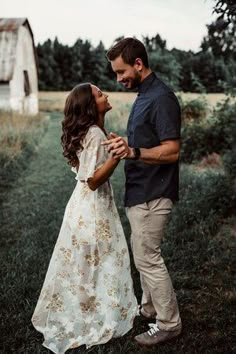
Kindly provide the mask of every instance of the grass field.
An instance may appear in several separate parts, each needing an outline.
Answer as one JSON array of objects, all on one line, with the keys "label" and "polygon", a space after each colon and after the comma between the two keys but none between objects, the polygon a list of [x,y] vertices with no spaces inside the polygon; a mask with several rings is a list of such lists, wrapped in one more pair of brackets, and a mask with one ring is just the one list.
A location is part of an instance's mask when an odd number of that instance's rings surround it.
[{"label": "grass field", "polygon": [[[230,354],[236,352],[233,305],[235,301],[233,278],[234,272],[232,261],[235,235],[235,223],[226,209],[219,213],[220,206],[225,204],[224,175],[209,171],[212,182],[221,193],[218,199],[212,194],[206,178],[198,173],[192,174],[190,166],[182,166],[181,174],[188,176],[181,183],[181,194],[180,207],[174,210],[163,245],[163,254],[170,272],[178,298],[183,324],[183,335],[175,341],[148,350],[140,347],[133,341],[133,336],[147,329],[147,325],[136,318],[133,329],[122,338],[112,340],[107,344],[94,347],[86,351],[84,347],[68,351],[68,353],[117,354],[151,353],[160,354]],[[65,207],[75,185],[74,175],[62,156],[60,142],[62,113],[51,112],[47,130],[41,139],[37,149],[29,160],[27,165],[15,178],[15,182],[5,191],[0,210],[0,255],[2,263],[0,271],[1,277],[0,288],[1,328],[0,353],[7,354],[45,354],[50,352],[42,346],[43,337],[32,327],[30,320],[40,292],[48,265],[60,228]],[[128,242],[130,230],[123,206],[123,192],[124,178],[122,162],[111,178],[117,205]],[[65,93],[41,93],[41,108],[47,97],[49,106],[44,106],[44,110],[62,110],[59,106],[65,98]],[[139,277],[132,261],[132,274],[136,294],[139,301],[141,296]],[[125,95],[122,100],[123,104],[119,109],[123,113],[116,118],[121,120],[126,119],[130,96],[125,102]],[[186,193],[197,195],[192,205],[188,205],[189,200],[185,198]],[[124,94],[116,94],[112,98],[115,104]],[[184,228],[183,232],[175,227],[177,223],[182,223]],[[205,227],[205,220],[211,222],[210,228]],[[112,115],[111,128],[117,115]],[[117,124],[116,128],[122,131],[124,127]],[[180,210],[189,210],[187,214],[181,214]],[[226,185],[226,189],[231,193],[231,187]],[[199,185],[200,178],[204,181]]]},{"label": "grass field", "polygon": [[[39,107],[41,111],[63,111],[65,100],[69,92],[51,92],[39,91]],[[131,104],[135,99],[137,93],[108,92],[110,102],[114,109],[119,108],[121,102],[124,103]],[[176,93],[185,99],[194,99],[200,96],[203,96],[207,98],[207,100],[211,106],[215,106],[217,102],[219,102],[226,97],[223,93],[200,95],[202,94],[190,93],[183,93],[179,92],[181,93]]]}]

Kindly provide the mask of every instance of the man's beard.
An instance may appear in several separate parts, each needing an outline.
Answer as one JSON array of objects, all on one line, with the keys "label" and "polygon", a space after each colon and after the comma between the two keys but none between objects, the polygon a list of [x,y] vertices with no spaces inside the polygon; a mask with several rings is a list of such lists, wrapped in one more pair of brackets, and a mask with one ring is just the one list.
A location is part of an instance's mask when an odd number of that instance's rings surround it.
[{"label": "man's beard", "polygon": [[141,81],[141,75],[139,71],[135,71],[135,76],[132,80],[131,78],[131,87],[128,89],[132,90],[135,89],[140,85]]}]

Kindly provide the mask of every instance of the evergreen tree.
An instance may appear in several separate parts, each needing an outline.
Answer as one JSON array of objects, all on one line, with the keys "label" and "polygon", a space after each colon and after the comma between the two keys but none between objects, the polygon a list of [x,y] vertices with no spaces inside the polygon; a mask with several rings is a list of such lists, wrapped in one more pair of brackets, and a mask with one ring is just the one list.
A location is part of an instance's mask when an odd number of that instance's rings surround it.
[{"label": "evergreen tree", "polygon": [[92,82],[93,65],[92,58],[92,49],[93,49],[91,44],[90,41],[86,40],[81,47],[81,55],[82,69],[83,67],[82,74],[82,81],[85,82]]},{"label": "evergreen tree", "polygon": [[180,50],[175,48],[170,51],[170,52],[174,57],[177,62],[178,62],[180,66],[180,70],[179,85],[181,91],[188,92],[204,92],[205,90],[204,86],[201,84],[200,80],[197,75],[193,72],[193,62],[194,54],[192,51],[188,51]]},{"label": "evergreen tree", "polygon": [[71,79],[70,86],[73,87],[83,81],[83,71],[82,54],[83,41],[80,39],[78,39],[75,43],[73,47],[71,49],[72,64],[71,67]]},{"label": "evergreen tree", "polygon": [[161,79],[175,90],[178,90],[181,78],[181,66],[179,63],[171,53],[165,50],[161,50],[159,49],[150,53],[149,54],[149,63],[152,70],[156,72]]},{"label": "evergreen tree", "polygon": [[166,40],[163,40],[159,34],[156,34],[156,36],[149,38],[148,36],[144,36],[143,35],[142,40],[146,48],[149,53],[153,52],[159,49],[163,49],[162,50],[166,49]]},{"label": "evergreen tree", "polygon": [[[217,20],[207,26],[208,30],[207,36],[203,39],[200,52],[196,53],[174,49],[170,51],[166,49],[166,41],[157,33],[154,37],[143,36],[143,42],[148,51],[150,67],[162,79],[176,90],[180,89],[184,91],[199,92],[221,92],[227,89],[232,90],[236,85],[236,42],[235,38],[236,26],[236,9],[235,0],[216,0],[216,3],[212,11],[218,14]],[[115,74],[105,56],[106,51],[101,41],[95,49],[87,39],[85,42],[79,38],[73,46],[62,45],[56,37],[53,43],[50,39],[46,41],[42,45],[38,44],[37,49],[39,68],[39,89],[44,90],[69,90],[77,84],[81,82],[91,82],[105,90],[110,91],[124,91],[123,86],[117,83]],[[114,40],[113,45],[118,41],[125,37],[121,36]]]},{"label": "evergreen tree", "polygon": [[39,89],[42,90],[56,90],[60,89],[61,79],[59,69],[54,57],[54,52],[53,45],[52,41],[49,39],[46,41],[41,45],[39,44],[37,48],[38,61],[39,65]]},{"label": "evergreen tree", "polygon": [[213,53],[216,58],[223,57],[226,63],[230,58],[236,59],[236,40],[235,36],[236,30],[236,22],[233,21],[229,23],[221,18],[211,24],[207,26],[208,30],[208,34],[203,40],[201,46],[204,52],[208,51]]},{"label": "evergreen tree", "polygon": [[223,19],[229,23],[233,20],[235,20],[236,14],[236,5],[235,0],[215,0],[216,2],[213,12],[217,13],[219,15],[218,18],[219,19]]},{"label": "evergreen tree", "polygon": [[176,90],[179,89],[179,85],[181,77],[181,64],[177,61],[172,53],[166,49],[166,41],[161,38],[159,34],[155,36],[150,38],[147,36],[143,38],[143,42],[147,50],[149,57],[149,65],[153,71],[157,72],[158,76],[162,79],[174,89]]},{"label": "evergreen tree", "polygon": [[107,78],[105,75],[107,63],[107,60],[105,56],[105,48],[101,40],[97,47],[93,50],[92,55],[92,64],[93,68],[92,75],[92,82],[102,89],[107,89]]},{"label": "evergreen tree", "polygon": [[54,58],[56,62],[59,69],[60,82],[60,86],[57,88],[60,90],[69,90],[71,87],[72,74],[71,72],[72,60],[71,51],[69,47],[60,43],[59,42],[57,38],[56,37],[53,44],[54,54]]}]

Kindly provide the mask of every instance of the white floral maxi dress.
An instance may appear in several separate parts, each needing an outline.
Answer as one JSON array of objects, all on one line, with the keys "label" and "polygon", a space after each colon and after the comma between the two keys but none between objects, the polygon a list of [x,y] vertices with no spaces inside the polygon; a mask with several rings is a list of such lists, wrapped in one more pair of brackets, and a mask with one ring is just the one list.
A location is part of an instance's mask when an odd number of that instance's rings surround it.
[{"label": "white floral maxi dress", "polygon": [[100,143],[106,139],[102,130],[96,126],[91,126],[83,142],[84,150],[78,154],[80,162],[80,167],[76,177],[78,181],[66,208],[59,236],[54,249],[43,286],[32,318],[32,322],[35,328],[45,336],[43,345],[55,353],[62,354],[67,350],[85,344],[87,348],[91,346],[108,342],[113,337],[122,336],[132,328],[134,318],[137,312],[137,301],[133,291],[133,284],[130,271],[130,260],[126,241],[118,213],[114,202],[112,189],[108,180],[95,191],[90,190],[86,182],[88,178],[93,176],[95,170],[101,166],[108,158],[107,149]]}]

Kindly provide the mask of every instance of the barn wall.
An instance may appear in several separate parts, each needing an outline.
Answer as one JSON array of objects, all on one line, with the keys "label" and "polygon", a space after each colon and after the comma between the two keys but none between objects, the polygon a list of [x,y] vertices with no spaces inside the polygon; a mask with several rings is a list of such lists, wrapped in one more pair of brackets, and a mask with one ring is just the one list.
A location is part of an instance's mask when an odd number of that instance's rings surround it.
[{"label": "barn wall", "polygon": [[13,73],[13,70],[15,62],[15,54],[17,42],[17,31],[0,31],[0,81],[2,81],[9,82],[12,77]]},{"label": "barn wall", "polygon": [[10,105],[10,88],[9,83],[1,83],[0,86],[0,109],[2,109],[7,110],[11,108]]},{"label": "barn wall", "polygon": [[[12,80],[10,82],[10,86],[11,96],[10,100],[11,106],[13,110],[17,110],[22,113],[24,112],[30,114],[38,114],[38,83],[36,67],[32,38],[29,31],[27,27],[21,26],[18,31],[18,40],[16,50],[16,57],[14,71]],[[25,96],[24,83],[24,70],[28,72],[29,81],[30,85],[30,94],[27,96]]]}]

